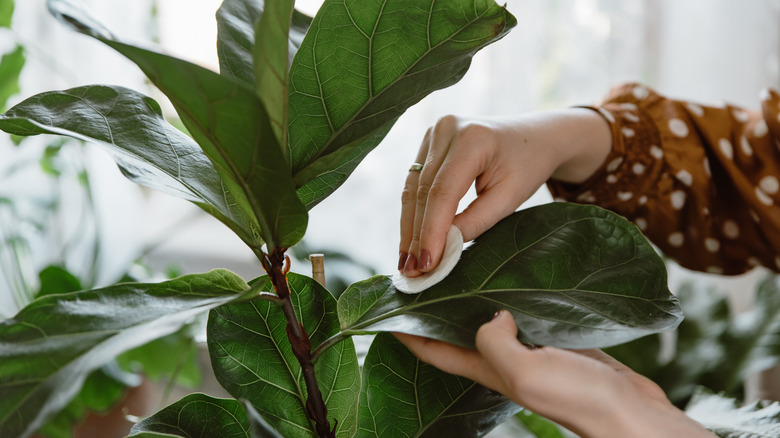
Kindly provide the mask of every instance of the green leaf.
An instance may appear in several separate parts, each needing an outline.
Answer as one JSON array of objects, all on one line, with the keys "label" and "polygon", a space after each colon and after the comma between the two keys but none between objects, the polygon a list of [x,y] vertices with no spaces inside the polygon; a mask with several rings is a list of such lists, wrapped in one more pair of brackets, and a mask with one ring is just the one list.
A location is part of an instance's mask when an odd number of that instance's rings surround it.
[{"label": "green leaf", "polygon": [[568,348],[599,348],[617,344],[652,333],[675,328],[682,318],[678,303],[668,290],[664,263],[638,229],[618,215],[594,206],[554,203],[521,211],[508,217],[478,238],[463,254],[458,264],[448,277],[420,294],[410,295],[397,292],[388,277],[376,277],[353,285],[339,298],[339,315],[344,335],[386,331],[394,331],[430,337],[473,348],[476,330],[501,308],[511,311],[520,330],[519,337],[524,342]]},{"label": "green leaf", "polygon": [[780,403],[758,401],[743,407],[737,400],[714,394],[706,388],[699,388],[686,408],[686,414],[722,438],[775,438],[780,436]]},{"label": "green leaf", "polygon": [[445,373],[432,366],[420,361],[389,333],[383,333],[374,338],[363,367],[363,381],[360,398],[358,437],[480,437],[521,409],[507,398],[470,380]]},{"label": "green leaf", "polygon": [[[307,394],[300,366],[292,351],[286,332],[287,321],[280,306],[267,302],[253,301],[221,307],[210,312],[208,327],[208,340],[213,369],[219,382],[234,397],[248,400],[266,420],[285,437],[309,437],[315,434],[306,414],[305,406]],[[315,372],[326,404],[328,419],[338,419],[337,437],[351,437],[355,432],[357,403],[360,383],[358,363],[353,343],[349,339],[326,350],[315,364]],[[294,307],[299,319],[306,329],[314,347],[339,332],[335,299],[313,279],[295,274],[287,274]],[[270,290],[271,286],[266,276],[257,281],[261,288]]]},{"label": "green leaf", "polygon": [[47,296],[33,302],[12,318],[0,323],[0,436],[26,437],[67,404],[79,391],[84,381],[90,373],[108,363],[121,353],[176,331],[195,316],[216,307],[241,298],[248,285],[239,277],[229,271],[217,270],[204,274],[192,275],[158,284],[120,284],[101,289]]},{"label": "green leaf", "polygon": [[35,298],[39,298],[48,295],[65,293],[78,291],[82,289],[80,280],[67,270],[61,267],[52,265],[45,268],[39,273],[40,284],[40,288]]},{"label": "green leaf", "polygon": [[14,0],[0,0],[0,27],[10,28],[12,20],[14,9]]},{"label": "green leaf", "polygon": [[[239,401],[231,399],[219,399],[204,394],[196,393],[187,396],[169,406],[137,423],[131,430],[131,434],[139,434],[143,432],[150,432],[190,438],[210,437],[229,438],[250,438],[249,429],[249,421],[243,407]],[[136,437],[145,435],[130,435]]]},{"label": "green leaf", "polygon": [[517,23],[514,17],[491,0],[453,0],[444,2],[396,0],[372,2],[325,0],[293,61],[290,71],[289,119],[289,144],[295,184],[307,206],[311,207],[326,197],[342,184],[366,154],[376,147],[398,117],[408,108],[430,93],[455,83],[466,73],[475,52],[502,37]]},{"label": "green leaf", "polygon": [[267,111],[276,137],[284,152],[287,153],[288,97],[288,67],[289,61],[288,44],[292,15],[294,8],[294,0],[274,0],[265,5],[265,10],[255,27],[255,42],[253,50],[254,69],[256,80],[256,88],[259,97]]},{"label": "green leaf", "polygon": [[[224,0],[216,15],[218,31],[217,45],[221,74],[233,77],[243,82],[250,87],[257,87],[254,67],[255,27],[263,14],[264,0]],[[294,9],[288,43],[289,61],[295,55],[311,23],[312,18]]]},{"label": "green leaf", "polygon": [[[4,55],[0,60],[0,110],[4,109],[9,98],[20,92],[19,83],[19,78],[26,61],[24,48],[18,44],[14,50]],[[0,17],[3,17],[2,12],[4,6],[0,0]],[[0,23],[1,28],[3,23]]]},{"label": "green leaf", "polygon": [[257,222],[239,208],[214,167],[195,142],[165,121],[158,103],[152,99],[130,89],[107,86],[85,86],[63,91],[45,92],[32,97],[17,105],[0,117],[0,129],[13,134],[24,135],[52,134],[63,135],[95,143],[105,148],[119,165],[124,175],[135,182],[193,202],[226,224],[250,246],[261,247],[262,241],[257,239]]},{"label": "green leaf", "polygon": [[271,127],[267,112],[253,91],[237,81],[183,60],[122,43],[101,25],[73,4],[72,0],[48,0],[49,8],[55,16],[76,29],[103,42],[136,63],[151,81],[168,96],[187,128],[214,164],[224,181],[228,191],[245,211],[253,213],[259,222],[263,240],[268,243],[269,249],[294,246],[304,235],[308,219],[307,211],[298,199],[292,184],[288,163]]},{"label": "green leaf", "polygon": [[[268,113],[277,139],[280,145],[287,145],[288,67],[312,19],[299,13],[295,15],[298,19],[294,21],[294,4],[293,0],[284,0],[272,1],[267,4],[262,0],[226,0],[217,12],[218,32],[218,50],[222,74],[229,74],[243,81],[256,90]],[[287,147],[282,148],[286,155]]]}]

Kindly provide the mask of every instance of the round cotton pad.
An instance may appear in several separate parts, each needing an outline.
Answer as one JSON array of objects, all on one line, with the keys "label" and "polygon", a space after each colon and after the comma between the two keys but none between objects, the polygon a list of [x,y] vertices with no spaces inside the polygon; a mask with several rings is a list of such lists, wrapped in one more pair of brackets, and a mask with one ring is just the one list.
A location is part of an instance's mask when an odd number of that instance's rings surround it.
[{"label": "round cotton pad", "polygon": [[418,277],[412,278],[407,277],[399,272],[394,275],[392,279],[394,285],[396,289],[402,292],[410,294],[416,294],[434,285],[446,277],[456,265],[460,258],[463,248],[464,240],[461,232],[454,224],[450,229],[447,235],[443,254],[440,262],[435,269]]}]

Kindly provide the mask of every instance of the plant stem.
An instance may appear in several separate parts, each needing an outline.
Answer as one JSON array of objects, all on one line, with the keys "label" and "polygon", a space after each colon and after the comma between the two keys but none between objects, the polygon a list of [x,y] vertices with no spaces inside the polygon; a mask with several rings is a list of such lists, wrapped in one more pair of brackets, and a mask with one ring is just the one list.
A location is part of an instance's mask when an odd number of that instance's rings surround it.
[{"label": "plant stem", "polygon": [[286,276],[289,269],[289,258],[285,256],[285,249],[277,248],[263,258],[263,265],[271,280],[278,297],[282,300],[282,308],[287,321],[287,334],[294,353],[300,364],[307,389],[308,398],[306,404],[306,410],[309,417],[315,424],[318,436],[322,438],[335,438],[335,427],[331,429],[327,416],[327,410],[321,392],[317,383],[311,351],[311,342],[307,333],[297,317],[290,296],[290,291]]}]

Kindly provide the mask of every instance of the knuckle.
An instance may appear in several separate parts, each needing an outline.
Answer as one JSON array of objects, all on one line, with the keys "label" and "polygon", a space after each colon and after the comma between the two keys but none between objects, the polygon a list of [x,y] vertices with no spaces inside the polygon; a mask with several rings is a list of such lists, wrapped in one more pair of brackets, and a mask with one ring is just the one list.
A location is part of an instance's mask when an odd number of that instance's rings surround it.
[{"label": "knuckle", "polygon": [[492,141],[495,132],[489,127],[481,123],[471,122],[461,128],[458,134],[458,139],[465,143],[484,143]]},{"label": "knuckle", "polygon": [[427,197],[442,198],[448,195],[449,191],[448,187],[444,184],[440,182],[434,182],[428,189]]},{"label": "knuckle", "polygon": [[429,196],[429,192],[431,191],[431,184],[427,183],[420,183],[418,187],[416,192],[417,202],[423,204],[425,204]]},{"label": "knuckle", "polygon": [[478,235],[490,228],[488,221],[484,218],[474,214],[469,215],[461,217],[459,225],[463,225],[461,229],[464,234],[471,235]]},{"label": "knuckle", "polygon": [[459,123],[459,118],[454,115],[446,115],[437,120],[434,126],[433,130],[436,131],[447,130],[451,130],[455,128]]},{"label": "knuckle", "polygon": [[413,204],[416,200],[417,192],[412,184],[407,184],[402,191],[401,195],[401,199],[402,205],[406,205]]}]

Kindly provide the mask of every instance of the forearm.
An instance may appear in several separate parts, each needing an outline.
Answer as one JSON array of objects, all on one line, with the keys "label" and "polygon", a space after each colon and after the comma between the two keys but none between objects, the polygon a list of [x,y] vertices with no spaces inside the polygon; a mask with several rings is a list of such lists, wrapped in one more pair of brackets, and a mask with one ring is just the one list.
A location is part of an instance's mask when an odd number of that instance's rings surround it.
[{"label": "forearm", "polygon": [[612,135],[608,124],[601,115],[591,109],[583,108],[569,108],[560,110],[542,111],[526,115],[519,120],[517,132],[522,134],[524,142],[528,136],[536,137],[528,140],[543,146],[552,169],[551,178],[564,182],[577,184],[585,181],[599,169],[610,152],[612,143]]}]

